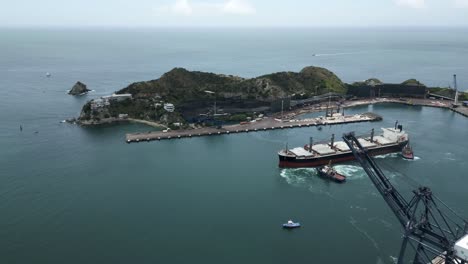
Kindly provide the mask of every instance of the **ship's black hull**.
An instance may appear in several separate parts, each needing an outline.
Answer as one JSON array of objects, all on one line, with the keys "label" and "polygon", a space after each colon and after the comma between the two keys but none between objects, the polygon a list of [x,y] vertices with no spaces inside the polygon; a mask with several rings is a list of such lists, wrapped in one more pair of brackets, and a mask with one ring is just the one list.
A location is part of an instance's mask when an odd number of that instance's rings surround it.
[{"label": "ship's black hull", "polygon": [[[355,159],[353,153],[350,151],[348,152],[331,155],[315,157],[290,157],[279,154],[279,167],[286,168],[313,167],[316,167],[328,164],[330,161],[334,164],[353,160]],[[401,152],[407,141],[397,144],[368,149],[368,153],[372,156],[381,155],[392,153]]]}]

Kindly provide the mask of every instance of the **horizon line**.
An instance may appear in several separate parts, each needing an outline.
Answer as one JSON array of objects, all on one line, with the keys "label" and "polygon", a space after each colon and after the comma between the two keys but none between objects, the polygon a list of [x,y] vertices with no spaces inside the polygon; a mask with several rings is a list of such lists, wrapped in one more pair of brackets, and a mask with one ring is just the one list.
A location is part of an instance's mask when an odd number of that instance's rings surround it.
[{"label": "horizon line", "polygon": [[359,29],[423,29],[433,28],[450,29],[468,29],[468,25],[352,25],[354,26],[348,25],[242,25],[238,26],[230,25],[201,25],[197,26],[189,25],[191,26],[183,25],[169,25],[165,26],[153,25],[0,25],[0,29],[348,29],[352,28]]}]

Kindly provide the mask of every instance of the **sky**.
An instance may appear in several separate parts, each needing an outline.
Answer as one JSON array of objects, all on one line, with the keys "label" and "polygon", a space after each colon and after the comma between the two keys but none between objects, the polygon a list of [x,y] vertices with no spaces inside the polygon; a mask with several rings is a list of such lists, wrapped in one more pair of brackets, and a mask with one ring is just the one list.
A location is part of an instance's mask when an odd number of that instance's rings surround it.
[{"label": "sky", "polygon": [[387,26],[459,26],[468,27],[468,0],[291,0],[287,1],[249,0],[40,0],[0,0],[0,26],[7,27],[25,26],[52,27],[164,27],[364,27]]}]

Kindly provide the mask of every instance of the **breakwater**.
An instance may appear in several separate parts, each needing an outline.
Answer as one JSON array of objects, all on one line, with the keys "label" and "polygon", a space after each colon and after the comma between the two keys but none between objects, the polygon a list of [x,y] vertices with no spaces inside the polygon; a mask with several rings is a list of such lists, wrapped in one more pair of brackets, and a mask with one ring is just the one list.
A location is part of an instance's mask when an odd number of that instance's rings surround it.
[{"label": "breakwater", "polygon": [[324,117],[295,120],[282,120],[268,117],[263,119],[241,124],[230,125],[219,128],[209,127],[197,128],[199,129],[181,130],[158,131],[143,133],[130,133],[126,135],[126,143],[145,142],[157,140],[163,140],[209,136],[224,135],[264,131],[279,129],[286,129],[306,127],[332,125],[362,122],[381,121],[382,117],[373,113],[365,113],[353,115],[343,116],[338,114],[331,117]]}]

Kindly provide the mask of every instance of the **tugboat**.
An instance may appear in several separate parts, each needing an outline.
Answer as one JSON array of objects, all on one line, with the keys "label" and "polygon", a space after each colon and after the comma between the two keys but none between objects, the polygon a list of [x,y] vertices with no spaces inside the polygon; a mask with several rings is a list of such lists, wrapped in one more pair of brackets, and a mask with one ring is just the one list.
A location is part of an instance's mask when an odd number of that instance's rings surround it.
[{"label": "tugboat", "polygon": [[409,140],[408,143],[403,147],[405,148],[403,148],[401,153],[403,158],[406,159],[413,160],[414,158],[414,153],[409,143]]},{"label": "tugboat", "polygon": [[325,178],[327,178],[339,183],[342,183],[346,181],[346,176],[343,175],[337,172],[331,165],[331,160],[328,165],[325,165],[318,168],[318,171],[319,175]]},{"label": "tugboat", "polygon": [[283,226],[283,228],[290,229],[297,228],[301,226],[299,222],[296,222],[296,223],[291,220],[287,220],[289,221],[281,226]]}]

